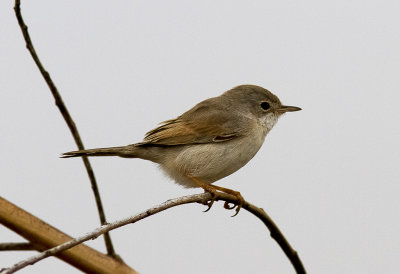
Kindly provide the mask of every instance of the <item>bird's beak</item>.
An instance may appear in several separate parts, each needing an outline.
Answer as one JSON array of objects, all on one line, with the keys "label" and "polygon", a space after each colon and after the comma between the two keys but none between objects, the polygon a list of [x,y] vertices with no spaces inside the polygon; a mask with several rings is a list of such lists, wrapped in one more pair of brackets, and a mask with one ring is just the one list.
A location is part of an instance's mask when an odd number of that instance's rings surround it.
[{"label": "bird's beak", "polygon": [[288,106],[282,105],[281,107],[277,109],[277,112],[281,114],[288,112],[292,112],[301,110],[301,108],[294,106]]}]

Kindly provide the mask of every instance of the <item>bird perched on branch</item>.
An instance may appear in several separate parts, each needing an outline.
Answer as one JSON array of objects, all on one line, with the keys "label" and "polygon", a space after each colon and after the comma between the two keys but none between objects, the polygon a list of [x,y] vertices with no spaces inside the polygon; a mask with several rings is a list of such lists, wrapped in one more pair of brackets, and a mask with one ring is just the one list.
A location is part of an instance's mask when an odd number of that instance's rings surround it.
[{"label": "bird perched on branch", "polygon": [[[62,154],[63,158],[85,156],[117,156],[127,158],[139,158],[152,161],[160,165],[167,175],[184,187],[200,187],[212,194],[214,198],[208,204],[207,212],[211,207],[215,199],[215,193],[219,191],[234,195],[237,199],[236,216],[244,202],[244,200],[240,192],[214,185],[214,182],[233,173],[245,165],[258,151],[262,145],[268,132],[272,129],[281,115],[285,113],[301,110],[299,107],[282,105],[278,97],[266,89],[253,85],[242,85],[229,90],[217,97],[210,98],[199,103],[189,110],[176,118],[165,121],[158,127],[148,132],[145,136],[143,141],[139,143],[123,146],[82,150],[67,152]],[[226,203],[225,208],[231,208]]]}]

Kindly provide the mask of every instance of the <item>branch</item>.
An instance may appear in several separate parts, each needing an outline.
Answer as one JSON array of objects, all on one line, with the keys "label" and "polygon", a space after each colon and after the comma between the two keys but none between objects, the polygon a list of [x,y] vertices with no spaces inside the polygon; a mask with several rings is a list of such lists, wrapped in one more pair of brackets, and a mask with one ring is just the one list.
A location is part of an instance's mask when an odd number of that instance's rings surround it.
[{"label": "branch", "polygon": [[[169,200],[157,206],[151,208],[143,212],[119,221],[104,225],[85,235],[71,240],[27,259],[19,262],[8,269],[4,269],[4,274],[14,273],[16,271],[23,268],[28,265],[33,264],[50,256],[54,256],[60,252],[71,248],[91,239],[95,239],[101,235],[107,232],[122,226],[139,221],[145,218],[165,210],[179,205],[191,203],[198,203],[205,204],[212,199],[212,195],[208,193],[185,196]],[[297,273],[306,273],[303,265],[297,253],[290,245],[276,225],[263,209],[257,207],[245,201],[242,208],[250,212],[259,218],[268,228],[271,236],[279,245],[291,262]],[[237,197],[227,194],[219,192],[215,194],[216,201],[221,200],[231,203],[237,203]]]},{"label": "branch", "polygon": [[[91,182],[102,226],[94,231],[82,237],[76,238],[48,250],[18,263],[8,269],[3,273],[12,273],[30,264],[33,264],[47,257],[55,255],[90,239],[94,239],[103,234],[104,234],[108,254],[116,257],[108,232],[121,226],[136,222],[142,219],[172,207],[183,204],[192,203],[205,203],[211,199],[211,194],[207,193],[183,197],[171,200],[129,218],[106,225],[106,220],[95,178],[93,171],[87,157],[82,157],[84,163]],[[82,150],[84,147],[75,124],[70,115],[56,87],[49,74],[42,65],[34,48],[28,32],[28,28],[23,20],[20,9],[20,0],[15,0],[15,13],[26,43],[26,46],[52,93],[56,104],[69,128],[79,149]],[[256,216],[267,226],[271,233],[271,237],[276,240],[291,262],[297,273],[305,273],[305,270],[297,253],[290,245],[270,217],[261,209],[254,206],[246,201],[242,207]],[[235,197],[224,193],[216,193],[216,200],[222,200],[233,203],[237,201]],[[60,257],[66,253],[73,251],[69,250],[58,255]]]},{"label": "branch", "polygon": [[[1,197],[0,198],[0,223],[6,227],[17,233],[24,238],[33,246],[35,250],[42,251],[69,241],[73,238],[51,226],[38,218],[32,215]],[[137,273],[123,262],[106,255],[91,248],[85,245],[81,245],[55,255],[60,259],[86,273]]]},{"label": "branch", "polygon": [[[66,107],[58,90],[51,78],[49,73],[45,70],[35,50],[29,34],[27,25],[25,24],[21,13],[20,4],[20,0],[15,0],[15,4],[14,8],[17,19],[26,43],[26,46],[49,88],[55,100],[55,103],[62,115],[72,135],[79,150],[85,149],[76,126]],[[86,169],[88,176],[90,180],[98,211],[101,225],[106,224],[106,219],[94,173],[88,158],[84,156],[82,159]],[[115,252],[109,233],[105,233],[104,236],[105,243],[108,255],[115,257],[118,257]]]},{"label": "branch", "polygon": [[33,250],[37,250],[37,249],[32,243],[26,242],[3,242],[5,243],[0,243],[0,251],[22,251]]}]

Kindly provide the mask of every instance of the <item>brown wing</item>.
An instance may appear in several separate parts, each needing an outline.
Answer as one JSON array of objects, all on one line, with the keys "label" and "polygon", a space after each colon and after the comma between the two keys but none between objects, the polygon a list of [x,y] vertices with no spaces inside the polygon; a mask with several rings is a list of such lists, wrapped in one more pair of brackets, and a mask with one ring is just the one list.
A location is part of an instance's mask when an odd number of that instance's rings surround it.
[{"label": "brown wing", "polygon": [[200,103],[193,108],[177,118],[165,121],[162,125],[150,131],[146,134],[142,144],[175,145],[207,143],[224,142],[241,136],[242,134],[243,127],[238,127],[236,126],[240,121],[231,116],[229,109],[221,108],[219,104],[215,102],[220,98],[218,97],[206,100]]}]

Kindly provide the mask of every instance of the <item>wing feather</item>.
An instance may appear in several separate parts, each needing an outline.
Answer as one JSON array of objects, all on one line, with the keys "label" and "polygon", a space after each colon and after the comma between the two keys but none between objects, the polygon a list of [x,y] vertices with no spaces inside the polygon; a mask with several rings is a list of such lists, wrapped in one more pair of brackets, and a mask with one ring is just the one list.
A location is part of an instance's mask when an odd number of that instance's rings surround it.
[{"label": "wing feather", "polygon": [[239,121],[230,117],[228,109],[221,108],[219,104],[215,101],[220,97],[214,97],[200,103],[190,110],[186,112],[177,118],[165,121],[158,127],[150,131],[146,134],[142,143],[144,145],[152,144],[157,145],[177,145],[194,144],[209,143],[224,142],[242,136],[244,127],[235,127]]}]

